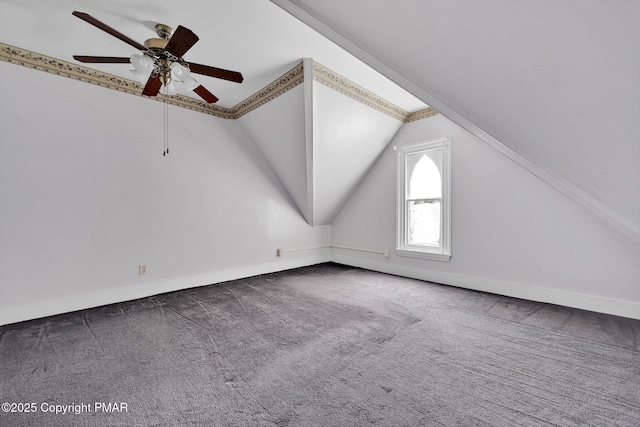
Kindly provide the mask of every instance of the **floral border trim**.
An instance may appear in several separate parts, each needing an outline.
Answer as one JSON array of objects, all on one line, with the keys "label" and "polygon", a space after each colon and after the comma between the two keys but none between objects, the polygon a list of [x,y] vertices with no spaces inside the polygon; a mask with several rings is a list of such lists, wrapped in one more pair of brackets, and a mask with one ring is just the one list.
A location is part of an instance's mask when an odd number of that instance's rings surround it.
[{"label": "floral border trim", "polygon": [[139,96],[226,119],[236,119],[263,105],[301,83],[303,79],[302,62],[267,86],[231,108],[212,105],[202,101],[182,95],[168,96],[160,94],[154,97],[142,95],[143,86],[137,82],[44,55],[5,44],[0,42],[0,60],[33,69],[134,95]]},{"label": "floral border trim", "polygon": [[[182,95],[170,96],[160,95],[152,97],[142,95],[143,86],[137,82],[37,53],[5,44],[0,42],[0,60],[41,71],[142,97],[226,119],[237,119],[267,103],[302,83],[304,79],[303,65],[302,61],[268,85],[231,108],[212,105],[202,101]],[[432,108],[410,113],[378,96],[314,61],[313,66],[313,76],[314,80],[368,106],[406,123],[439,114]]]},{"label": "floral border trim", "polygon": [[0,60],[33,69],[119,91],[190,109],[196,111],[224,118],[234,118],[232,112],[226,108],[212,105],[181,95],[171,97],[162,95],[154,97],[142,96],[143,86],[137,82],[68,62],[5,44],[0,42]]},{"label": "floral border trim", "polygon": [[303,61],[299,63],[290,70],[259,91],[239,103],[231,109],[236,117],[233,118],[238,118],[250,112],[267,103],[302,83],[304,79],[303,66]]},{"label": "floral border trim", "polygon": [[405,123],[422,119],[438,114],[438,111],[430,107],[416,112],[411,113],[392,103],[380,97],[322,65],[314,61],[313,64],[313,76],[314,80],[368,106]]},{"label": "floral border trim", "polygon": [[371,92],[338,74],[318,63],[313,61],[313,76],[314,80],[345,95],[358,101],[370,107],[402,121],[408,116],[409,112],[379,97]]},{"label": "floral border trim", "polygon": [[404,119],[404,123],[407,123],[419,120],[437,115],[439,112],[435,109],[431,107],[428,107],[428,108],[411,113]]}]

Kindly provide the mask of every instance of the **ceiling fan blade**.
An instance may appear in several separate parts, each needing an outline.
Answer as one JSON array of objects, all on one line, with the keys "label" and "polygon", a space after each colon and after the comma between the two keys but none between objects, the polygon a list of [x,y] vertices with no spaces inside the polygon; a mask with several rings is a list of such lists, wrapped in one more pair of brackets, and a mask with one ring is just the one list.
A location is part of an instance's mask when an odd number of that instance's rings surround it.
[{"label": "ceiling fan blade", "polygon": [[94,26],[123,41],[137,49],[144,51],[146,50],[146,47],[140,44],[119,32],[105,24],[99,21],[88,14],[82,12],[74,11],[72,14],[77,17]]},{"label": "ceiling fan blade", "polygon": [[159,92],[162,85],[159,74],[158,76],[153,77],[153,76],[149,77],[149,80],[148,80],[142,93],[143,95],[152,96],[156,96]]},{"label": "ceiling fan blade", "polygon": [[74,55],[73,58],[80,62],[87,63],[130,63],[130,58],[126,57],[121,57],[99,56],[86,56]]},{"label": "ceiling fan blade", "polygon": [[206,89],[204,86],[200,85],[194,89],[194,93],[195,92],[203,99],[207,102],[210,103],[214,103],[218,101],[218,98]]},{"label": "ceiling fan blade", "polygon": [[221,79],[232,81],[237,83],[241,83],[244,79],[241,73],[237,72],[204,65],[193,63],[188,63],[190,71],[198,74],[205,75]]},{"label": "ceiling fan blade", "polygon": [[180,58],[199,40],[198,36],[188,29],[182,26],[178,26],[178,27],[169,40],[169,41],[164,50],[167,51],[179,58]]}]

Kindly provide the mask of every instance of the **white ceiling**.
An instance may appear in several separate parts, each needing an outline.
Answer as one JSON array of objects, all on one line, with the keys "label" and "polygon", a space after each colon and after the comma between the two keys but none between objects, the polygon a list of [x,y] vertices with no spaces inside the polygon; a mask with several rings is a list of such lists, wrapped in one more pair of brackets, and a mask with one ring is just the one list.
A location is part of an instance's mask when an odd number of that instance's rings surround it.
[{"label": "white ceiling", "polygon": [[[309,57],[380,96],[408,111],[415,111],[425,108],[425,104],[366,65],[267,0],[184,0],[180,1],[154,0],[122,0],[100,1],[64,0],[0,0],[0,42],[74,63],[73,55],[111,56],[129,56],[137,52],[134,48],[72,15],[73,11],[85,12],[139,43],[156,36],[153,28],[157,22],[176,28],[179,24],[190,29],[201,38],[184,56],[185,60],[241,72],[245,79],[242,85],[204,76],[195,77],[221,100],[217,104],[224,107],[232,107],[268,84],[290,69],[304,57]],[[126,64],[84,64],[91,68],[129,79],[133,79]]]},{"label": "white ceiling", "polygon": [[471,1],[467,0],[274,0],[309,24],[320,23],[318,30],[328,35],[334,34],[338,43],[347,48],[351,44],[354,53],[381,71],[385,68],[401,78],[393,78],[398,83],[416,88],[413,93],[446,114],[444,107],[487,134],[558,181],[568,182],[604,207],[603,212],[629,229],[640,230],[640,66],[640,0],[584,0],[580,1],[500,0]]}]

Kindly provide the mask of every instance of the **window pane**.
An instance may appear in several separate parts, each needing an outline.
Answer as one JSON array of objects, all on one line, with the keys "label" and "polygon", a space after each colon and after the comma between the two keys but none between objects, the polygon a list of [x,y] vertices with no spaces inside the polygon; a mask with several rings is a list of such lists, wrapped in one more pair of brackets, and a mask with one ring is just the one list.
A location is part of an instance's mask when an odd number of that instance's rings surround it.
[{"label": "window pane", "polygon": [[[407,160],[410,165],[415,162],[410,174],[409,185],[408,198],[413,199],[442,198],[442,185],[440,172],[437,165],[431,157],[426,154],[420,153],[417,155],[409,155]],[[431,150],[430,154],[437,159],[441,158],[441,150]]]},{"label": "window pane", "polygon": [[408,201],[408,245],[417,245],[440,246],[441,242],[440,236],[441,208],[441,204],[439,200],[437,201]]}]

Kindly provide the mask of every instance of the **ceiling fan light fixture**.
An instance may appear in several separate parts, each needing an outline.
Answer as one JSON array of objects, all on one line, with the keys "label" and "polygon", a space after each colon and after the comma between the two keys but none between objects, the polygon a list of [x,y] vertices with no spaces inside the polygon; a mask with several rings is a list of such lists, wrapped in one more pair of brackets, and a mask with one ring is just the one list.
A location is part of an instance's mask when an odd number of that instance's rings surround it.
[{"label": "ceiling fan light fixture", "polygon": [[183,76],[187,74],[188,72],[187,68],[183,66],[179,63],[178,62],[175,62],[171,63],[170,68],[174,78],[179,79]]},{"label": "ceiling fan light fixture", "polygon": [[134,70],[130,70],[130,71],[134,78],[138,81],[144,86],[147,82],[151,73],[151,70],[150,70],[146,72],[133,69]]},{"label": "ceiling fan light fixture", "polygon": [[177,94],[178,92],[175,86],[173,81],[169,81],[168,83],[164,85],[165,87],[165,94],[168,95],[172,96]]},{"label": "ceiling fan light fixture", "polygon": [[133,54],[130,58],[131,63],[137,71],[142,72],[151,72],[155,66],[154,59],[146,55],[137,54]]},{"label": "ceiling fan light fixture", "polygon": [[170,67],[172,76],[174,80],[179,81],[184,84],[185,88],[189,91],[193,90],[200,85],[191,75],[190,70],[177,62],[173,62]]},{"label": "ceiling fan light fixture", "polygon": [[185,87],[188,91],[192,91],[199,86],[200,86],[199,82],[189,75],[188,78],[182,81]]}]

